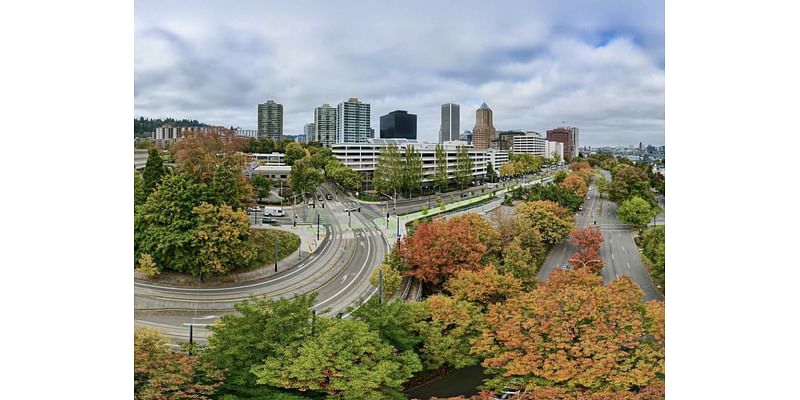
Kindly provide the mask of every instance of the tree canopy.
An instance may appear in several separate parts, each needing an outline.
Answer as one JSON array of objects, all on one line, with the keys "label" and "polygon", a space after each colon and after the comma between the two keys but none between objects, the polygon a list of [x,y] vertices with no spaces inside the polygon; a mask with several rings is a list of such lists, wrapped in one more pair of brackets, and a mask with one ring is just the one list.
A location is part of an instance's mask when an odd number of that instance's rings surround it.
[{"label": "tree canopy", "polygon": [[554,244],[563,240],[570,232],[574,225],[573,217],[570,212],[554,202],[547,200],[535,201],[525,203],[519,206],[517,212],[522,215],[524,215],[531,220],[536,228],[540,233],[544,242]]}]

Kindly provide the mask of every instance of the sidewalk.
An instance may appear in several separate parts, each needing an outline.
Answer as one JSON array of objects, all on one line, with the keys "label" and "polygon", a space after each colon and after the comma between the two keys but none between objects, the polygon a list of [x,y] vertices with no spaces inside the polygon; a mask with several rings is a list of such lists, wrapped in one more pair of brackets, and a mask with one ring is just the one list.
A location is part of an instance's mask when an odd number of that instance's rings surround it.
[{"label": "sidewalk", "polygon": [[[186,274],[174,272],[164,272],[155,280],[148,279],[138,271],[134,271],[135,279],[152,283],[183,286],[210,287],[216,287],[245,282],[266,278],[276,274],[273,263],[248,271],[229,274],[224,276],[206,277],[201,283],[199,278]],[[316,241],[316,227],[309,225],[299,224],[294,228],[290,225],[251,225],[251,229],[267,229],[280,230],[293,233],[300,237],[300,248],[286,257],[278,261],[278,274],[296,267],[311,256],[320,246],[324,246],[327,239],[327,228],[320,229],[320,240]]]}]

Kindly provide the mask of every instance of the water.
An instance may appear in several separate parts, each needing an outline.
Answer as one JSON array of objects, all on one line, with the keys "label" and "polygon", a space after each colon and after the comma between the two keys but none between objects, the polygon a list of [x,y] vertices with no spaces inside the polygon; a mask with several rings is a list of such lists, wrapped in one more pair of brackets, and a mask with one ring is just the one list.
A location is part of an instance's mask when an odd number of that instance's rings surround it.
[{"label": "water", "polygon": [[433,396],[440,397],[452,397],[460,395],[469,396],[474,395],[479,393],[477,386],[481,385],[483,380],[489,377],[483,373],[484,369],[479,365],[452,371],[447,375],[428,383],[407,391],[406,394],[411,400],[417,398],[426,400]]}]

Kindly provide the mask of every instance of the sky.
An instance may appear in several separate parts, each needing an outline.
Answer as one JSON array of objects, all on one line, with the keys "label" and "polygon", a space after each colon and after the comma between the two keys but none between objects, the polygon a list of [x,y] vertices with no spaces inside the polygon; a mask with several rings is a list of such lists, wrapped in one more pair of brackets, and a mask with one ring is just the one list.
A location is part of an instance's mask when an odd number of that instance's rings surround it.
[{"label": "sky", "polygon": [[665,66],[663,1],[359,1],[170,1],[136,0],[134,22],[134,117],[188,118],[215,125],[256,129],[257,105],[271,99],[284,105],[284,134],[301,134],[306,123],[313,122],[313,109],[325,103],[333,106],[353,96],[371,105],[371,125],[378,137],[380,116],[399,109],[417,115],[419,141],[438,141],[441,104],[450,102],[461,104],[461,131],[474,129],[476,109],[485,101],[492,110],[496,130],[527,129],[545,134],[547,129],[567,125],[580,128],[580,145],[664,145]]}]

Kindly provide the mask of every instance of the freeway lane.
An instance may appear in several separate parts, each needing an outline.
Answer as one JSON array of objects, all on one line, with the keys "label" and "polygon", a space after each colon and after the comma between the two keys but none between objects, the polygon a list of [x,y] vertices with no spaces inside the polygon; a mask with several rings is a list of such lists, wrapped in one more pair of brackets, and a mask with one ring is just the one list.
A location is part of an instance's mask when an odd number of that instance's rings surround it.
[{"label": "freeway lane", "polygon": [[[600,256],[604,264],[601,274],[605,283],[609,283],[621,276],[628,276],[644,291],[644,300],[664,300],[664,296],[656,288],[644,267],[638,248],[633,240],[634,234],[629,226],[620,222],[617,217],[617,205],[600,197],[596,187],[591,184],[588,195],[590,197],[583,202],[584,211],[576,215],[576,227],[597,226],[603,235],[604,240],[600,250]],[[548,254],[537,276],[538,281],[545,281],[552,271],[560,264],[566,264],[573,253],[577,250],[575,246],[564,241],[555,245]],[[602,171],[610,182],[611,177],[607,171]]]}]

